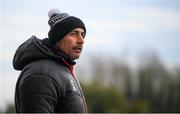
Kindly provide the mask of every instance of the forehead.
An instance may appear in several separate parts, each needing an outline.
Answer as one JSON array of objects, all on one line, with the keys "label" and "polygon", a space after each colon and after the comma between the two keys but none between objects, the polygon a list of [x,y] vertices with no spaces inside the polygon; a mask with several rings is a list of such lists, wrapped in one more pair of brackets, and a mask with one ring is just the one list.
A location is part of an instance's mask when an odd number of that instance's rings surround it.
[{"label": "forehead", "polygon": [[76,28],[71,31],[74,31],[83,32],[85,31],[81,28]]}]

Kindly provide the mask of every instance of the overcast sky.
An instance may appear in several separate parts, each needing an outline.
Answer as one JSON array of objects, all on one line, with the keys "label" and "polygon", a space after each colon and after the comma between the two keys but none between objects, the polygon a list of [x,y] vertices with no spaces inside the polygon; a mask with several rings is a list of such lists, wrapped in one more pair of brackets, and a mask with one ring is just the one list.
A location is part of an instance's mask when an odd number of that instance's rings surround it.
[{"label": "overcast sky", "polygon": [[87,35],[85,40],[84,53],[83,57],[86,58],[90,54],[101,54],[109,56],[113,56],[118,57],[122,55],[122,53],[126,52],[127,56],[131,59],[135,58],[140,52],[145,51],[152,50],[156,51],[165,62],[172,64],[180,64],[180,0],[1,0],[0,5],[0,34],[0,66],[0,93],[0,108],[9,101],[13,100],[14,89],[15,83],[19,73],[12,68],[12,61],[13,55],[18,46],[32,35],[35,35],[41,39],[46,37],[49,30],[48,22],[48,11],[52,8],[56,8],[71,15],[78,17],[83,20],[86,26],[87,30]]}]

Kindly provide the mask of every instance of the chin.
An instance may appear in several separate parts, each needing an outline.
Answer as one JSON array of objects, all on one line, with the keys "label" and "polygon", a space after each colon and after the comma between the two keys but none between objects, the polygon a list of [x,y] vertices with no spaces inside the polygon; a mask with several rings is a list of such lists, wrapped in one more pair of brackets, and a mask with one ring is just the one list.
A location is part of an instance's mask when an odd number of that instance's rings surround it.
[{"label": "chin", "polygon": [[73,56],[73,58],[72,56],[73,60],[79,59],[80,56]]}]

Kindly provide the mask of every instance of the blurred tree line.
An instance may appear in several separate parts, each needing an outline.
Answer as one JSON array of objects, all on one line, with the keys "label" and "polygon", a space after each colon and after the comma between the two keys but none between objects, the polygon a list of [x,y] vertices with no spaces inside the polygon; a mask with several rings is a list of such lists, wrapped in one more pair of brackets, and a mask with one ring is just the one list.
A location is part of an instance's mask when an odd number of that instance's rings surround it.
[{"label": "blurred tree line", "polygon": [[[133,68],[132,63],[128,63],[128,60],[114,59],[111,58],[110,60],[104,59],[97,57],[93,57],[93,60],[91,61],[92,75],[93,76],[92,81],[88,82],[88,81],[82,83],[84,91],[88,106],[89,112],[100,112],[104,113],[109,112],[151,112],[180,112],[180,65],[178,64],[168,68],[163,61],[159,57],[157,53],[148,51],[147,53],[141,53],[138,58],[137,63]],[[87,73],[82,73],[83,76]]]},{"label": "blurred tree line", "polygon": [[[90,61],[91,65],[91,74],[87,74],[82,68],[79,73],[83,78],[83,75],[91,75],[91,80],[81,80],[82,89],[83,89],[88,106],[89,112],[94,113],[94,112],[99,113],[103,113],[110,112],[114,113],[119,112],[180,112],[180,90],[179,92],[180,84],[180,66],[174,66],[170,69],[168,69],[162,60],[158,56],[156,53],[144,53],[140,55],[138,61],[138,65],[132,68],[130,63],[126,60],[114,59],[109,60],[98,57],[92,57]],[[14,106],[11,104],[7,107],[6,112],[14,112]],[[82,66],[85,70],[84,66]]]}]

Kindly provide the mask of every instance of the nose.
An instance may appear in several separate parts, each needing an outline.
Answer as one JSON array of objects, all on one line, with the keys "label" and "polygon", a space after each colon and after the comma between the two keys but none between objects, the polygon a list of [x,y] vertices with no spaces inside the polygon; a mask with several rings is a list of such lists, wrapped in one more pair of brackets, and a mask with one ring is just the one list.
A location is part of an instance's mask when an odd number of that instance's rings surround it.
[{"label": "nose", "polygon": [[77,43],[82,44],[84,43],[84,36],[83,36],[80,34],[79,34],[77,39]]}]

